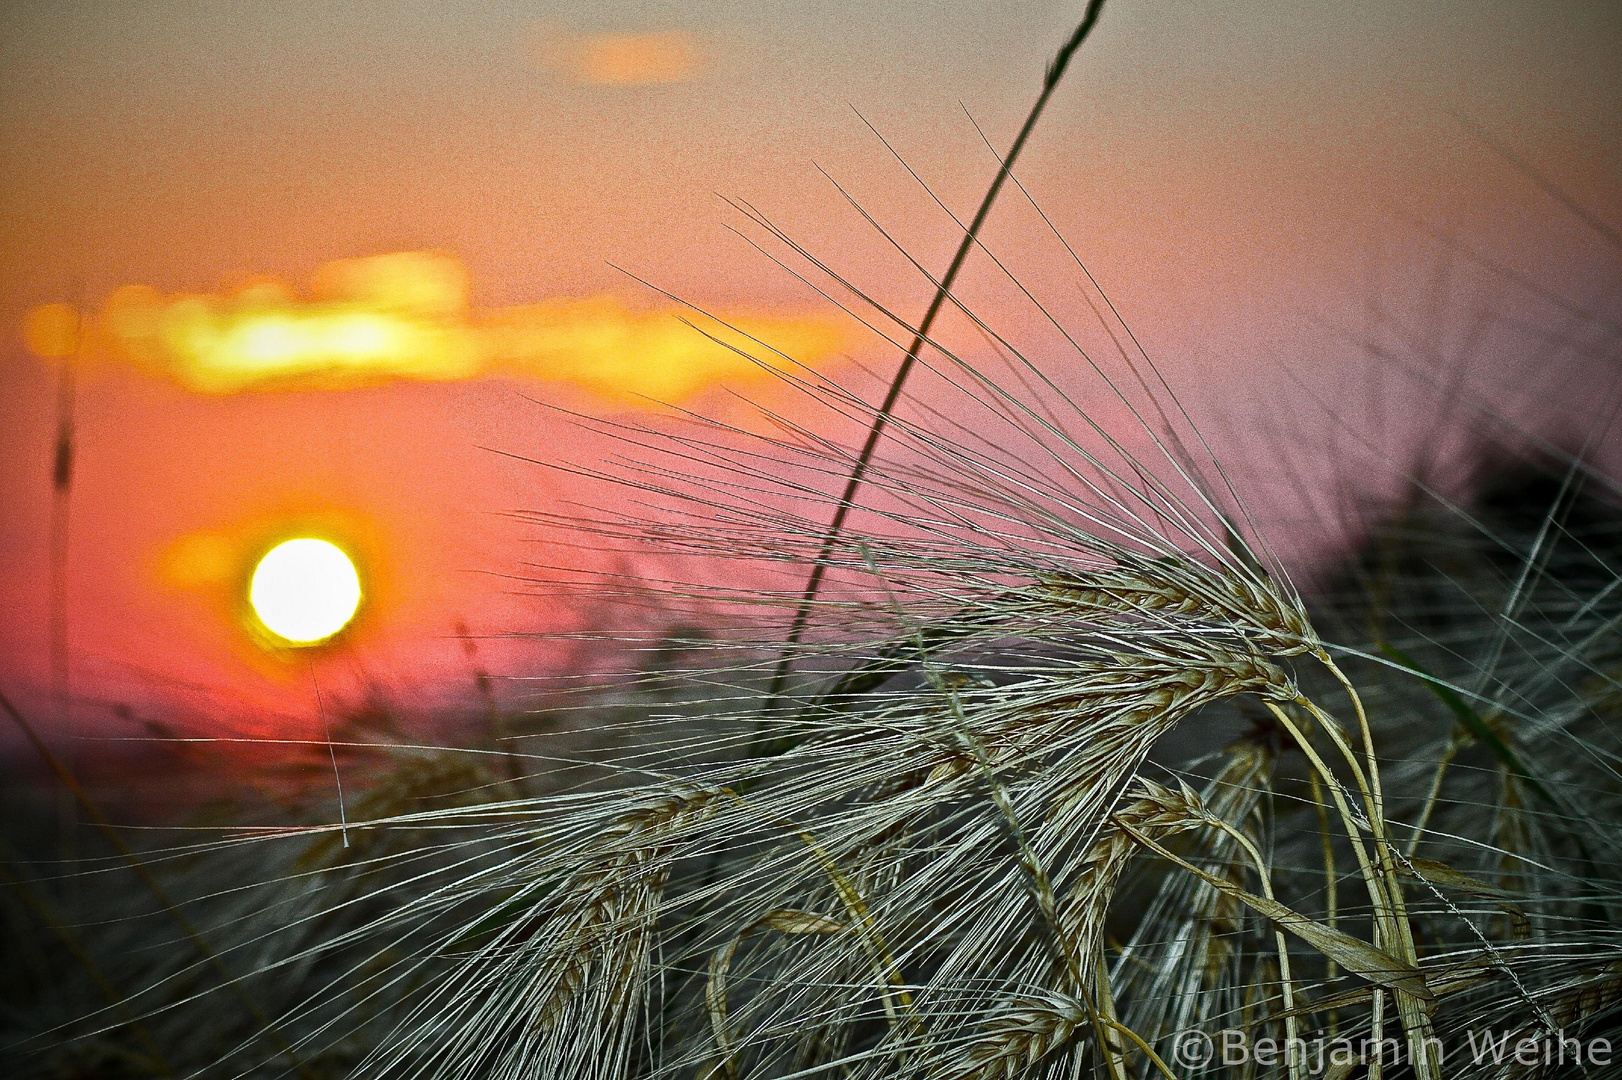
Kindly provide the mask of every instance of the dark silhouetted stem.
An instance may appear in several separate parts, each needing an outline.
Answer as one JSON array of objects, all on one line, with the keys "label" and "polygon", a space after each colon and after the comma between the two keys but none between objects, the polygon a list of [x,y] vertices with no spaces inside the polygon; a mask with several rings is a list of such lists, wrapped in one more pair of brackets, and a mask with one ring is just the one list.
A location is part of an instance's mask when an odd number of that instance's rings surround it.
[{"label": "dark silhouetted stem", "polygon": [[783,691],[792,662],[794,647],[803,637],[812,607],[825,575],[828,557],[839,537],[891,413],[963,266],[1017,159],[1069,64],[1071,57],[1090,33],[1100,14],[1104,0],[1090,0],[1081,21],[1047,68],[1041,91],[986,192],[951,261],[874,418],[825,535],[792,622],[784,651],[772,678],[763,715],[772,710]]}]

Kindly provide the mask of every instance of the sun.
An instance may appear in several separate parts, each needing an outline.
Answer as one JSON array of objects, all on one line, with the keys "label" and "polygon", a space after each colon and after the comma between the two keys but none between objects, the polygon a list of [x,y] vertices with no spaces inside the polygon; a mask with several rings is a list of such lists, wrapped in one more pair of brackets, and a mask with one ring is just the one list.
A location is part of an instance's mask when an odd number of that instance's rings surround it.
[{"label": "sun", "polygon": [[342,549],[328,541],[315,538],[296,538],[276,545],[259,561],[251,576],[248,595],[250,605],[263,627],[287,645],[312,645],[332,637],[349,623],[358,608],[363,591],[354,562]]}]

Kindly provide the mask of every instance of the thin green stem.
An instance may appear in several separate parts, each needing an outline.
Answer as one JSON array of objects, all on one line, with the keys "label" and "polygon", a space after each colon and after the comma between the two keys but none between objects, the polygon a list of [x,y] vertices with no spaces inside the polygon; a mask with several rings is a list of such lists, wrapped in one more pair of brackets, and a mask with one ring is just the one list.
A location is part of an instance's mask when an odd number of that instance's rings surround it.
[{"label": "thin green stem", "polygon": [[[1296,1053],[1299,1020],[1294,1011],[1294,995],[1287,941],[1283,930],[1275,926],[1274,932],[1279,964],[1280,982],[1286,1026],[1286,1062],[1290,1080],[1299,1080],[1303,1063]],[[1275,900],[1269,867],[1259,851],[1244,832],[1229,822],[1213,814],[1202,816],[1208,824],[1219,829],[1236,841],[1255,865],[1263,894],[1268,900]]]},{"label": "thin green stem", "polygon": [[1426,797],[1405,850],[1405,858],[1413,858],[1437,804],[1444,777],[1451,762],[1458,752],[1459,747],[1456,741],[1450,740],[1449,744],[1438,762]]},{"label": "thin green stem", "polygon": [[[1369,805],[1370,825],[1381,868],[1391,900],[1391,927],[1395,935],[1392,942],[1398,950],[1397,955],[1417,967],[1418,955],[1391,846],[1386,835],[1381,781],[1370,724],[1360,696],[1351,682],[1326,651],[1319,650],[1318,658],[1343,687],[1357,716],[1368,771],[1365,798]],[[1440,1074],[1440,1064],[1431,1035],[1432,1025],[1423,1003],[1409,994],[1397,990],[1396,1000],[1410,1043],[1420,1050],[1413,1063],[1419,1080],[1435,1080]],[[1330,736],[1350,756],[1350,751],[1329,717],[1309,701],[1303,698],[1327,729]]]},{"label": "thin green stem", "polygon": [[[1327,809],[1323,795],[1323,782],[1315,770],[1309,774],[1310,788],[1318,820],[1325,871],[1325,923],[1332,929],[1338,929],[1338,874]],[[1338,975],[1338,965],[1333,958],[1326,958],[1325,969],[1325,982],[1333,981]],[[1338,1009],[1329,1011],[1329,1032],[1332,1038],[1338,1034]]]}]

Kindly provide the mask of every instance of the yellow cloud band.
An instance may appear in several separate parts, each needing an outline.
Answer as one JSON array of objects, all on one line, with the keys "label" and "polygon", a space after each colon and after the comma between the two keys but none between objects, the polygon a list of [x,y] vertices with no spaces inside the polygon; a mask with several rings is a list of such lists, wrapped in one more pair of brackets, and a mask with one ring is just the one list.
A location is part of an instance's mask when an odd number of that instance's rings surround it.
[{"label": "yellow cloud band", "polygon": [[[564,298],[480,313],[470,309],[468,275],[459,260],[440,252],[408,252],[328,263],[313,274],[306,299],[273,280],[257,280],[232,294],[165,296],[139,285],[113,292],[99,320],[85,329],[96,353],[166,374],[193,391],[210,394],[285,388],[341,389],[395,380],[456,380],[487,376],[526,377],[568,384],[625,405],[643,397],[678,404],[720,384],[755,380],[795,362],[815,367],[845,349],[847,325],[830,315],[718,312],[724,326],[674,307],[635,312],[615,297]],[[42,318],[37,312],[27,322],[31,344],[49,336],[37,330]],[[704,334],[683,323],[683,317],[704,324]]]}]

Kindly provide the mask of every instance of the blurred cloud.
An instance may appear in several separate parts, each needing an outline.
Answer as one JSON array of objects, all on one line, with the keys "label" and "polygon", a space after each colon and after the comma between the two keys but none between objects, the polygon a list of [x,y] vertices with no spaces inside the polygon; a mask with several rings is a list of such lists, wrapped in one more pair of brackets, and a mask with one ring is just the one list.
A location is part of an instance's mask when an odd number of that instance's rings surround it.
[{"label": "blurred cloud", "polygon": [[242,558],[242,545],[234,538],[218,532],[198,532],[182,536],[164,548],[159,557],[158,567],[160,580],[167,585],[178,588],[204,588],[234,581],[240,574]]},{"label": "blurred cloud", "polygon": [[[519,377],[569,384],[621,405],[683,402],[718,385],[763,379],[794,362],[817,367],[846,348],[848,325],[831,315],[717,311],[718,322],[673,305],[636,311],[613,295],[565,298],[480,312],[471,306],[469,273],[459,259],[445,252],[414,251],[335,261],[314,271],[303,296],[277,278],[254,278],[231,293],[165,295],[145,286],[127,286],[112,293],[99,316],[84,322],[83,361],[125,363],[166,375],[199,394],[224,394],[263,389],[342,389],[401,379],[439,381],[486,377]],[[48,304],[25,317],[24,336],[40,355],[63,356],[72,310]]]},{"label": "blurred cloud", "polygon": [[629,34],[576,34],[552,20],[533,23],[527,38],[527,52],[545,71],[572,84],[620,86],[682,82],[701,74],[708,64],[697,35],[681,31],[664,31]]}]

